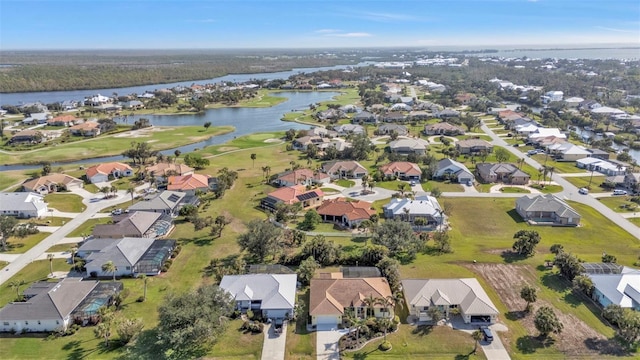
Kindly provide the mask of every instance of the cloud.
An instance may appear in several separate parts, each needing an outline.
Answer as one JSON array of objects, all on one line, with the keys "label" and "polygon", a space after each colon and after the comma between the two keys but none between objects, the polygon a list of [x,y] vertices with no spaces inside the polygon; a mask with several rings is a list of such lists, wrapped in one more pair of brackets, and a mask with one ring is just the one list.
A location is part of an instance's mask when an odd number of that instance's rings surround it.
[{"label": "cloud", "polygon": [[333,29],[320,29],[315,31],[314,32],[314,33],[323,34],[328,34],[337,33],[341,32],[341,30]]},{"label": "cloud", "polygon": [[333,34],[333,36],[340,37],[369,37],[373,36],[372,34],[364,32],[351,32],[349,33],[343,33]]},{"label": "cloud", "polygon": [[637,33],[637,31],[633,30],[620,29],[616,28],[612,28],[601,26],[595,26],[595,28],[608,31],[626,33]]}]

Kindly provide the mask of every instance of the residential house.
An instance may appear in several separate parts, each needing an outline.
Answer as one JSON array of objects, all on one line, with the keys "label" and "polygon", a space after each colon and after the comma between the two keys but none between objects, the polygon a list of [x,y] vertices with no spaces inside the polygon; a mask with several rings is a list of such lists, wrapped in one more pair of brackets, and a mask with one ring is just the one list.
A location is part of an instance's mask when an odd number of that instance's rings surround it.
[{"label": "residential house", "polygon": [[288,187],[282,187],[268,194],[267,197],[263,198],[260,205],[263,209],[273,211],[277,208],[278,204],[283,203],[289,205],[300,203],[302,204],[303,209],[320,206],[323,200],[324,194],[320,188],[308,190],[305,185],[295,185]]},{"label": "residential house", "polygon": [[72,126],[69,130],[72,135],[81,136],[91,137],[95,137],[101,134],[101,127],[99,123],[94,121],[89,121]]},{"label": "residential house", "polygon": [[292,143],[293,149],[302,151],[306,151],[308,147],[313,144],[320,149],[324,144],[329,142],[330,140],[327,138],[319,136],[304,136],[299,138],[294,139]]},{"label": "residential house", "polygon": [[594,148],[590,148],[592,149],[587,149],[591,154],[589,157],[595,158],[603,160],[608,160],[610,157],[610,153],[606,151],[604,151],[600,149]]},{"label": "residential house", "polygon": [[428,149],[429,145],[428,141],[418,138],[400,138],[389,143],[389,145],[391,152],[407,155],[409,154],[424,155]]},{"label": "residential house", "polygon": [[427,135],[440,135],[453,136],[462,135],[465,133],[464,129],[458,126],[445,122],[439,122],[439,123],[424,125],[424,133]]},{"label": "residential house", "polygon": [[514,130],[517,135],[524,136],[528,137],[529,135],[538,131],[539,126],[533,123],[527,123],[529,124],[524,124],[516,125]]},{"label": "residential house", "polygon": [[423,120],[427,120],[431,118],[432,116],[431,112],[422,110],[414,110],[409,113],[409,118],[412,120],[418,121]]},{"label": "residential house", "polygon": [[371,203],[363,201],[350,201],[343,198],[334,198],[336,199],[325,200],[320,207],[316,209],[317,213],[321,216],[324,222],[336,223],[339,225],[349,228],[356,228],[363,220],[369,220],[376,212],[371,207]]},{"label": "residential house", "polygon": [[453,310],[459,311],[464,323],[481,324],[492,324],[496,322],[499,312],[476,278],[462,278],[460,279],[407,279],[402,281],[402,285],[404,296],[410,315],[420,321],[431,321],[429,314],[429,308],[436,307],[448,319]]},{"label": "residential house", "polygon": [[131,101],[122,102],[121,105],[123,108],[128,109],[140,109],[144,108],[144,103],[140,101],[136,100],[129,100]]},{"label": "residential house", "polygon": [[340,137],[341,136],[345,136],[351,134],[366,134],[366,132],[363,126],[356,124],[345,124],[334,127],[334,129]]},{"label": "residential house", "polygon": [[433,112],[434,117],[442,119],[455,117],[459,117],[460,116],[460,112],[456,110],[450,109],[444,109],[442,110]]},{"label": "residential house", "polygon": [[[388,109],[391,111],[397,112],[399,111],[403,111],[407,112],[412,110],[412,106],[408,104],[402,103],[395,103]],[[399,97],[399,101],[400,100],[404,97]]]},{"label": "residential house", "polygon": [[564,102],[568,108],[577,108],[581,103],[585,101],[586,100],[580,97],[569,97],[571,98],[564,99]]},{"label": "residential house", "polygon": [[422,171],[418,165],[414,163],[408,162],[404,162],[400,161],[398,162],[392,162],[381,167],[380,166],[380,171],[384,174],[385,178],[397,178],[403,180],[421,180]]},{"label": "residential house", "polygon": [[28,125],[44,124],[47,123],[48,119],[50,118],[51,114],[47,112],[41,112],[37,113],[32,113],[25,117],[22,121],[23,124]]},{"label": "residential house", "polygon": [[192,195],[197,191],[207,192],[214,189],[217,184],[216,179],[208,175],[191,173],[191,174],[175,176],[169,176],[167,180],[167,190],[174,191],[180,191]]},{"label": "residential house", "polygon": [[310,137],[319,136],[325,138],[332,138],[336,136],[337,136],[337,132],[333,131],[334,130],[329,130],[323,127],[314,127],[309,130],[306,131],[306,136],[312,136]]},{"label": "residential house", "polygon": [[358,278],[343,278],[342,273],[331,273],[329,274],[322,274],[311,280],[310,289],[309,314],[311,318],[311,324],[319,329],[327,329],[336,328],[343,323],[343,319],[347,311],[352,311],[354,315],[360,318],[366,318],[372,315],[377,318],[393,318],[394,314],[393,306],[388,306],[384,304],[373,304],[373,314],[367,314],[368,305],[364,300],[368,298],[381,299],[387,299],[392,293],[387,280],[382,277]]},{"label": "residential house", "polygon": [[376,123],[377,121],[377,116],[367,111],[362,111],[353,117],[351,122],[354,123]]},{"label": "residential house", "polygon": [[63,116],[58,116],[47,120],[47,125],[52,126],[65,126],[67,127],[72,126],[78,121],[79,121],[75,116],[71,115],[61,115]]},{"label": "residential house", "polygon": [[534,141],[537,139],[541,138],[552,137],[552,136],[558,138],[567,139],[566,134],[562,133],[560,129],[556,128],[545,128],[539,127],[536,131],[529,134],[528,136],[528,140],[530,141]]},{"label": "residential house", "polygon": [[346,104],[348,105],[341,106],[339,109],[342,111],[346,113],[355,113],[358,111],[358,107],[352,104]]},{"label": "residential house", "polygon": [[382,121],[394,123],[403,122],[406,120],[406,116],[402,113],[397,111],[392,111],[382,115]]},{"label": "residential house", "polygon": [[583,158],[576,161],[576,167],[584,169],[591,171],[597,171],[604,174],[608,176],[624,175],[627,171],[627,167],[621,163],[615,162],[614,164],[614,160],[609,160],[609,161],[591,157]]},{"label": "residential house", "polygon": [[50,174],[27,181],[22,184],[23,191],[29,191],[38,193],[44,195],[59,191],[69,191],[83,188],[84,184],[82,180],[76,178],[65,174],[55,173]]},{"label": "residential house", "polygon": [[117,162],[110,162],[97,165],[90,167],[86,170],[86,176],[89,182],[94,183],[92,184],[106,182],[112,180],[113,178],[128,177],[133,176],[133,169],[128,165],[123,163]]},{"label": "residential house", "polygon": [[246,274],[244,275],[224,275],[220,283],[219,287],[229,293],[234,300],[236,305],[236,309],[244,313],[248,310],[252,310],[255,314],[259,314],[266,319],[289,319],[293,317],[295,304],[297,280],[297,274]]},{"label": "residential house", "polygon": [[622,115],[626,114],[624,111],[619,109],[605,106],[600,106],[602,107],[598,107],[591,110],[589,111],[593,114],[599,114],[607,116],[611,116]]},{"label": "residential house", "polygon": [[624,175],[624,186],[631,190],[631,191],[640,192],[640,173],[628,173]]},{"label": "residential house", "polygon": [[585,149],[581,147],[574,145],[570,143],[566,143],[560,145],[551,152],[555,155],[555,160],[563,162],[574,161],[585,158],[591,155],[592,153]]},{"label": "residential house", "polygon": [[173,217],[177,216],[180,208],[184,205],[184,200],[188,195],[184,192],[166,190],[156,194],[148,194],[143,200],[132,205],[127,209],[131,212],[136,211],[144,211],[169,215]]},{"label": "residential house", "polygon": [[456,94],[455,101],[463,105],[468,105],[476,101],[476,96],[472,94],[468,93],[464,93],[460,94]]},{"label": "residential house", "polygon": [[475,180],[474,176],[468,168],[463,164],[449,158],[445,158],[438,162],[437,169],[434,174],[433,177],[437,179],[456,179],[458,183],[466,184]]},{"label": "residential house", "polygon": [[531,225],[575,226],[579,225],[581,217],[579,213],[575,210],[563,200],[552,194],[545,194],[541,195],[526,195],[517,199],[515,203],[515,209],[521,217]]},{"label": "residential house", "polygon": [[332,179],[351,178],[361,178],[369,172],[361,164],[356,161],[335,161],[333,162],[327,162],[322,165],[322,171],[328,174]]},{"label": "residential house", "polygon": [[313,185],[320,184],[329,183],[331,179],[329,175],[325,173],[319,171],[315,171],[308,169],[304,169],[291,170],[278,174],[273,181],[274,184],[278,186],[292,186],[300,184],[305,185]]},{"label": "residential house", "polygon": [[562,91],[548,91],[542,96],[541,97],[542,102],[546,104],[552,102],[559,102],[563,100],[563,95],[564,95]]},{"label": "residential house", "polygon": [[378,127],[377,131],[377,135],[389,135],[395,132],[398,136],[404,136],[408,135],[408,129],[406,126],[397,124],[383,124]]},{"label": "residential house", "polygon": [[476,171],[478,176],[483,182],[488,183],[502,182],[506,184],[521,185],[526,185],[530,180],[530,175],[522,171],[515,165],[508,163],[498,163],[494,164],[486,163],[476,164]]},{"label": "residential house", "polygon": [[44,138],[43,132],[36,130],[23,130],[15,134],[10,138],[9,143],[14,144],[25,144],[23,143],[34,144],[41,143]]},{"label": "residential house", "polygon": [[146,168],[145,171],[155,178],[157,183],[164,184],[169,176],[183,176],[190,175],[194,173],[194,169],[184,164],[180,164],[164,162],[161,162]]},{"label": "residential house", "polygon": [[[76,277],[68,277],[56,282],[36,282],[23,292],[27,301],[21,302],[10,302],[0,310],[0,332],[20,333],[27,332],[52,332],[59,329],[65,330],[78,319],[75,317],[84,311],[83,302],[90,297],[95,304],[110,304],[113,298],[122,288],[122,284],[118,282],[110,282],[106,287],[101,285],[98,281],[86,280]],[[93,309],[97,313],[98,309]]]},{"label": "residential house", "polygon": [[66,100],[62,102],[61,101],[61,106],[64,111],[74,110],[77,109],[78,105],[78,102],[74,100]]},{"label": "residential house", "polygon": [[173,227],[171,217],[164,214],[145,211],[136,211],[117,217],[113,216],[114,224],[96,224],[91,235],[95,238],[106,238],[117,239],[126,237],[147,238],[153,238],[166,235]]},{"label": "residential house", "polygon": [[[86,254],[82,257],[86,262],[86,274],[92,277],[113,277],[115,273],[102,271],[102,266],[106,263],[110,261],[116,266],[115,277],[130,276],[136,276],[140,274],[149,275],[158,275],[160,272],[164,263],[171,255],[176,244],[176,240],[161,240],[150,238],[138,238],[126,237],[116,240],[110,239],[106,242],[105,239],[88,239],[78,250],[78,254]],[[86,251],[83,247],[91,248],[91,251]]]},{"label": "residential house", "polygon": [[486,141],[481,139],[468,139],[464,140],[460,140],[455,143],[456,149],[462,154],[477,154],[481,152],[491,153],[493,150],[493,145]]},{"label": "residential house", "polygon": [[44,200],[44,196],[34,192],[0,192],[0,215],[13,216],[20,218],[37,218],[45,216],[48,211],[47,204]]},{"label": "residential house", "polygon": [[331,109],[333,108],[322,111],[316,112],[315,117],[320,121],[337,121],[346,117],[345,113],[343,111],[336,109]]},{"label": "residential house", "polygon": [[592,298],[604,307],[612,304],[638,311],[640,311],[640,271],[632,268],[624,267],[620,273],[602,274],[587,274],[591,280],[594,286]]},{"label": "residential house", "polygon": [[111,98],[97,94],[97,95],[87,98],[85,98],[85,105],[90,106],[96,107],[98,106],[107,104],[111,102]]},{"label": "residential house", "polygon": [[601,104],[594,100],[585,100],[581,102],[580,102],[577,108],[581,110],[589,110],[589,111],[600,107],[602,106]]},{"label": "residential house", "polygon": [[437,199],[431,196],[418,196],[414,199],[408,198],[392,198],[390,202],[383,206],[383,210],[385,218],[410,222],[416,228],[422,229],[429,228],[435,228],[446,223],[446,217]]}]

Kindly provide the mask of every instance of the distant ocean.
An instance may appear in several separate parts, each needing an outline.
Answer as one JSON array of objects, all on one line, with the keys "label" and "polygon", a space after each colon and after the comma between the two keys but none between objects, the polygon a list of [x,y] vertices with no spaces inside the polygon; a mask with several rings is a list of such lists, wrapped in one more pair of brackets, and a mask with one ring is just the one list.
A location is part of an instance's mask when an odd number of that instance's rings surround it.
[{"label": "distant ocean", "polygon": [[470,53],[467,55],[490,57],[488,56],[510,57],[519,58],[523,57],[534,58],[592,59],[615,59],[636,60],[640,59],[640,45],[635,44],[605,45],[595,44],[593,45],[586,45],[581,47],[552,45],[529,46],[525,45],[519,46],[515,45],[507,47],[503,46],[498,47],[496,46],[460,47],[438,47],[428,48],[428,50],[439,51],[478,51],[486,49],[498,50],[497,52],[475,53]]}]

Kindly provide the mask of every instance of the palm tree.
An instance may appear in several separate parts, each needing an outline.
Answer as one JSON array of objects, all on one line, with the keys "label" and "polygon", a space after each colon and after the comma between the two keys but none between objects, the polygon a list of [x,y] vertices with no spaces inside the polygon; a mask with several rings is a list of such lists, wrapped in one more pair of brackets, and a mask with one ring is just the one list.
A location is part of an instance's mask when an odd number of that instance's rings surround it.
[{"label": "palm tree", "polygon": [[72,265],[75,267],[75,255],[78,249],[77,244],[70,248],[71,254]]},{"label": "palm tree", "polygon": [[257,158],[257,155],[254,153],[253,152],[250,156],[250,157],[252,161],[252,167],[254,167],[256,158]]},{"label": "palm tree", "polygon": [[104,273],[112,273],[113,275],[113,281],[117,280],[116,279],[116,273],[118,269],[112,261],[107,261],[107,262],[103,264],[101,268]]},{"label": "palm tree", "polygon": [[54,254],[49,253],[47,256],[48,261],[49,259],[50,267],[50,274],[53,278],[53,261],[55,257]]},{"label": "palm tree", "polygon": [[133,205],[134,198],[135,192],[135,188],[131,187],[130,186],[127,190],[127,194],[130,194],[131,198],[131,204]]},{"label": "palm tree", "polygon": [[373,296],[373,294],[369,294],[366,298],[362,300],[363,302],[367,307],[366,313],[367,317],[372,316],[374,316],[375,312],[375,305],[379,304],[381,299]]},{"label": "palm tree", "polygon": [[144,274],[139,274],[137,278],[143,280],[144,285],[143,296],[143,302],[146,301],[147,291],[147,281],[148,279],[146,275]]},{"label": "palm tree", "polygon": [[556,169],[552,166],[550,166],[548,167],[549,175],[549,184],[551,183],[553,174],[555,170]]},{"label": "palm tree", "polygon": [[104,194],[106,198],[107,194],[108,195],[111,190],[109,186],[104,186],[100,188],[100,192]]},{"label": "palm tree", "polygon": [[19,293],[20,286],[21,286],[27,283],[23,280],[15,280],[11,282],[10,282],[9,286],[14,289],[16,290],[16,299],[20,298]]},{"label": "palm tree", "polygon": [[110,188],[110,192],[114,194],[114,198],[118,190],[116,186],[111,186]]},{"label": "palm tree", "polygon": [[482,340],[483,338],[483,334],[480,329],[476,329],[471,335],[475,342],[473,353],[475,354],[477,352],[477,348],[478,342]]},{"label": "palm tree", "polygon": [[394,323],[388,318],[380,318],[382,319],[378,319],[378,325],[384,329],[384,341],[386,341],[386,338],[388,330],[392,325]]}]

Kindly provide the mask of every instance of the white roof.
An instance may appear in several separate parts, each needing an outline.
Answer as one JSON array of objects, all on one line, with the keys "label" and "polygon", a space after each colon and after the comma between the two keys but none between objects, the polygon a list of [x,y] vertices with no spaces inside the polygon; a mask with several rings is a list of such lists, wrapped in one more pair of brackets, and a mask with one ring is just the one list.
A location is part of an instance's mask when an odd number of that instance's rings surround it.
[{"label": "white roof", "polygon": [[567,103],[579,103],[584,101],[584,99],[580,97],[571,97],[564,100]]},{"label": "white roof", "polygon": [[603,106],[601,107],[595,108],[590,111],[593,113],[612,114],[625,114],[625,112],[621,110],[614,108]]},{"label": "white roof", "polygon": [[223,277],[220,283],[220,287],[230,293],[236,301],[245,301],[249,300],[254,301],[261,300],[261,310],[274,309],[293,309],[295,302],[295,298],[297,278],[297,274],[249,274],[245,275],[227,275]]},{"label": "white roof", "polygon": [[536,138],[554,136],[560,138],[566,138],[566,135],[561,132],[560,129],[556,128],[538,128],[536,132],[529,135],[529,138]]},{"label": "white roof", "polygon": [[400,138],[391,142],[389,145],[391,149],[402,148],[409,148],[413,150],[427,150],[429,142],[423,139],[418,139]]},{"label": "white roof", "polygon": [[575,145],[570,145],[572,146],[562,148],[561,146],[560,151],[565,155],[570,155],[568,154],[575,155],[591,155],[591,152],[590,152],[585,149]]},{"label": "white roof", "polygon": [[516,127],[516,131],[521,132],[532,132],[536,131],[539,127],[534,124],[528,123],[530,124],[522,125],[517,125]]},{"label": "white roof", "polygon": [[0,212],[4,211],[8,212],[19,211],[31,211],[35,210],[40,214],[40,210],[48,208],[42,195],[32,192],[0,192]]},{"label": "white roof", "polygon": [[610,301],[615,304],[628,308],[633,307],[633,302],[640,303],[640,271],[624,267],[622,274],[592,274],[588,275],[592,280],[595,288]]},{"label": "white roof", "polygon": [[430,215],[437,219],[442,216],[440,212],[441,208],[436,198],[429,196],[419,196],[414,199],[416,200],[405,198],[393,198],[389,203],[384,206],[385,212],[389,211],[396,215],[402,215],[406,213],[404,209],[408,209],[411,215]]}]

